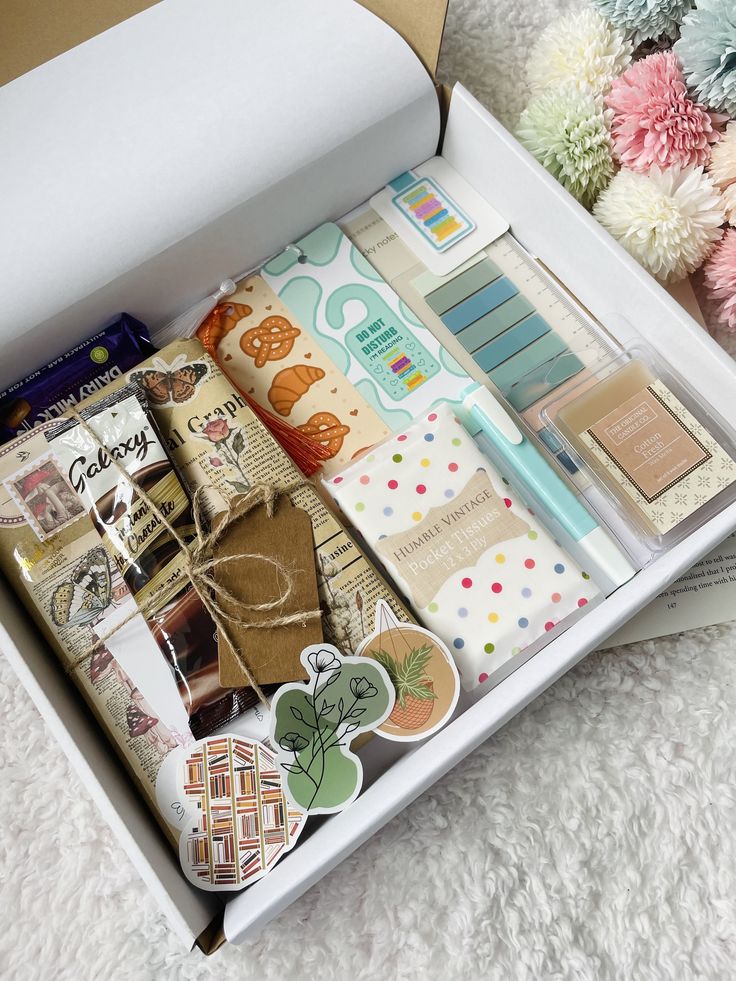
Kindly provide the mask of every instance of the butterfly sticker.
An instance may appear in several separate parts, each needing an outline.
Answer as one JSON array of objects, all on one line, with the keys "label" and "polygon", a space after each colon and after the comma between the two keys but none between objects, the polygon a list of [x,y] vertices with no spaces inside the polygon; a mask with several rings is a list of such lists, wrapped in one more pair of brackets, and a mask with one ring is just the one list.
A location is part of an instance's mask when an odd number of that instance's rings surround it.
[{"label": "butterfly sticker", "polygon": [[195,396],[198,385],[208,372],[208,366],[203,362],[186,363],[186,355],[182,352],[169,366],[160,358],[153,359],[151,368],[130,373],[129,380],[142,387],[148,400],[156,406],[186,403]]},{"label": "butterfly sticker", "polygon": [[99,545],[86,554],[73,571],[70,579],[58,585],[51,596],[51,617],[56,627],[72,627],[90,624],[99,618],[112,601],[112,579],[107,551]]}]

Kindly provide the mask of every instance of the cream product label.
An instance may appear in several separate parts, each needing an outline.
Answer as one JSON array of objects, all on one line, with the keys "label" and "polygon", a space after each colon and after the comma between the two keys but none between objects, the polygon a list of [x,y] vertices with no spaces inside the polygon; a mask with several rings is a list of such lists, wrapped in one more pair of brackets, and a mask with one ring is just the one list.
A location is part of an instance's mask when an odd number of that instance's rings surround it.
[{"label": "cream product label", "polygon": [[463,687],[469,690],[488,680],[501,666],[587,604],[600,593],[588,576],[570,559],[481,452],[447,404],[423,414],[411,427],[376,448],[324,484],[335,500],[368,541],[402,591],[406,593],[424,625],[442,639],[456,660]]},{"label": "cream product label", "polygon": [[413,598],[421,607],[426,607],[455,570],[472,567],[489,548],[501,542],[527,534],[530,526],[508,509],[493,488],[486,472],[479,469],[457,496],[430,511],[417,525],[395,535],[384,538],[377,543],[376,550],[380,557],[391,562],[410,586]]},{"label": "cream product label", "polygon": [[663,383],[655,380],[581,433],[581,440],[614,480],[626,491],[661,534],[668,532],[736,479],[736,464]]},{"label": "cream product label", "polygon": [[271,260],[262,270],[262,276],[299,323],[303,325],[347,379],[394,433],[409,424],[417,414],[444,400],[461,401],[461,395],[471,382],[470,378],[336,225],[324,224]]}]

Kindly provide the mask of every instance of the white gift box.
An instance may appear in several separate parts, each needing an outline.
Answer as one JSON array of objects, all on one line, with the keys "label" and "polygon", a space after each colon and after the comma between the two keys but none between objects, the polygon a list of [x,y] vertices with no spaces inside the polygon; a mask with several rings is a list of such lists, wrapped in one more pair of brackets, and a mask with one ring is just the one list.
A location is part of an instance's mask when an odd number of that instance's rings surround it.
[{"label": "white gift box", "polygon": [[[333,220],[366,200],[390,179],[435,154],[440,136],[439,96],[426,68],[398,33],[364,7],[345,0],[305,4],[296,0],[165,0],[13,81],[0,91],[4,220],[0,232],[3,275],[0,285],[0,388],[92,334],[108,318],[124,309],[154,328],[216,288],[222,278],[238,276],[323,221]],[[222,940],[245,941],[736,528],[736,505],[730,506],[648,567],[428,740],[402,754],[382,743],[385,760],[367,759],[367,787],[350,808],[319,823],[262,881],[226,899],[194,889],[181,874],[177,859],[75,690],[5,583],[0,586],[0,645],[181,939],[212,951]],[[736,427],[733,363],[675,300],[641,269],[461,86],[454,87],[440,152],[509,222],[514,235],[623,343],[643,338],[669,361],[727,422]],[[399,27],[431,70],[435,65],[446,4],[416,0],[368,3]]]}]

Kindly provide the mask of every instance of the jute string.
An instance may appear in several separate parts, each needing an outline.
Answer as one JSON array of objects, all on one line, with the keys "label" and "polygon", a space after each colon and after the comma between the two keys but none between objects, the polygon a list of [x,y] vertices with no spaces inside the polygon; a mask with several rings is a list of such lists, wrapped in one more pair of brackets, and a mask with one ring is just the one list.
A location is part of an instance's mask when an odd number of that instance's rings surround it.
[{"label": "jute string", "polygon": [[[320,610],[316,609],[246,621],[242,619],[243,613],[267,613],[282,607],[294,589],[293,573],[281,562],[268,555],[249,553],[215,556],[213,551],[234,524],[260,505],[265,506],[268,517],[273,517],[276,500],[309,483],[303,479],[281,489],[267,483],[255,483],[246,493],[231,500],[228,509],[215,528],[208,532],[205,525],[204,497],[207,487],[198,487],[192,501],[192,511],[196,532],[195,541],[188,543],[162,512],[159,507],[119,461],[108,454],[109,462],[130,485],[179,546],[183,561],[183,571],[212,619],[220,635],[230,647],[248,683],[264,706],[270,707],[270,701],[258,683],[243,652],[232,638],[229,624],[237,623],[240,629],[276,628],[304,623],[322,616]],[[252,605],[239,599],[216,580],[215,571],[229,563],[237,563],[252,560],[272,566],[286,586],[277,599]],[[69,663],[66,671],[71,674],[125,625],[140,615],[147,617],[157,612],[163,604],[161,594],[166,587],[161,587],[113,628],[99,637],[96,642]],[[101,439],[76,409],[71,409],[65,414],[84,430],[98,447],[105,448]],[[228,613],[223,607],[224,602],[237,611],[239,615]]]}]

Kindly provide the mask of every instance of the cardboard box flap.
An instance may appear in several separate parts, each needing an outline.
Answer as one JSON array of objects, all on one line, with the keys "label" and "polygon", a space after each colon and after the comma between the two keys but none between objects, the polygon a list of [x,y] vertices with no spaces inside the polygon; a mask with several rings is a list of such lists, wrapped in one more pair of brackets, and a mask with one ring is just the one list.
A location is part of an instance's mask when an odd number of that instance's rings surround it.
[{"label": "cardboard box flap", "polygon": [[449,0],[358,0],[362,5],[371,10],[392,27],[407,41],[433,77],[435,77],[446,19]]},{"label": "cardboard box flap", "polygon": [[0,50],[0,86],[10,81],[151,6],[154,0],[96,0],[95,4],[86,0],[61,0],[52,4],[46,0],[3,0],[0,16],[0,37],[4,38]]},{"label": "cardboard box flap", "polygon": [[7,212],[0,231],[0,339],[6,354],[0,387],[44,362],[86,337],[123,308],[155,327],[217,287],[224,276],[237,276],[325,219],[339,216],[403,170],[434,153],[439,139],[439,110],[432,80],[401,37],[360,5],[337,0],[305,5],[284,0],[163,1],[8,84],[0,92],[0,127],[5,135],[0,171]]},{"label": "cardboard box flap", "polygon": [[[5,42],[0,49],[0,86],[153,5],[158,0],[99,0],[92,4],[85,0],[63,0],[52,5],[45,0],[4,0],[0,14],[0,34]],[[413,49],[434,77],[436,70],[449,0],[357,0],[396,30]]]}]

